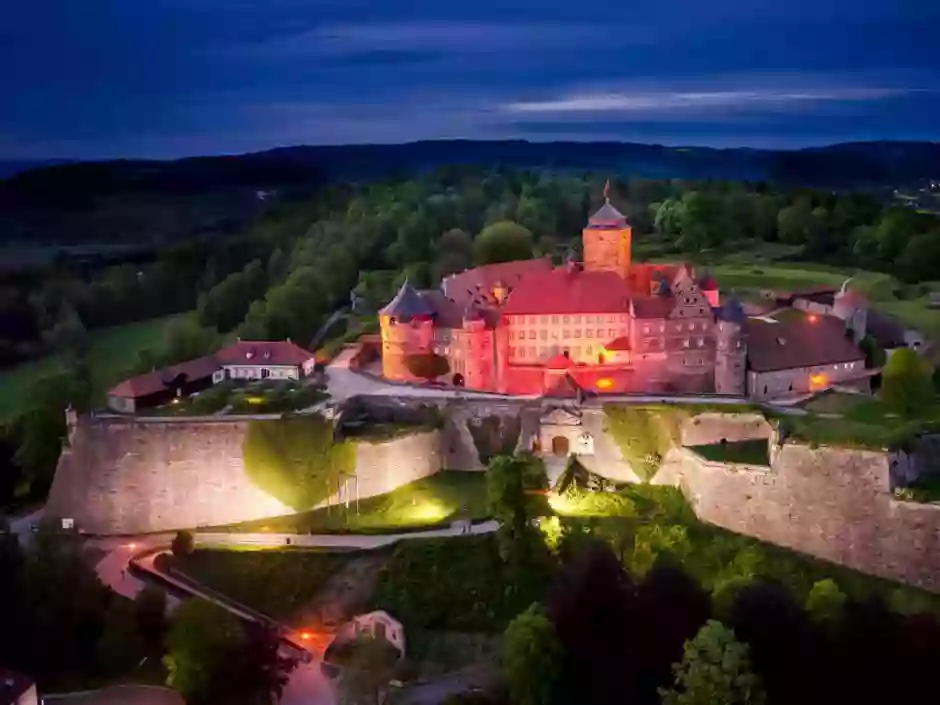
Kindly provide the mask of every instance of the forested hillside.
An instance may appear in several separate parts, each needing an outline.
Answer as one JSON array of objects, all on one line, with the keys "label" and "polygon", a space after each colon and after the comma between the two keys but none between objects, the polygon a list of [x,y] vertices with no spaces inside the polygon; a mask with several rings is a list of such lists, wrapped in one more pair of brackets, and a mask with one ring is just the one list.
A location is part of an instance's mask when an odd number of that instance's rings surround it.
[{"label": "forested hillside", "polygon": [[[64,261],[6,280],[0,288],[0,346],[5,364],[56,352],[60,375],[40,382],[21,399],[21,414],[5,429],[9,476],[33,478],[32,487],[42,487],[52,475],[65,404],[84,409],[103,393],[93,382],[201,355],[235,336],[251,339],[292,339],[306,346],[331,311],[348,303],[351,289],[373,310],[387,300],[406,276],[419,288],[434,285],[444,276],[479,263],[537,256],[578,256],[579,234],[590,212],[599,205],[606,175],[456,168],[438,169],[415,178],[320,187],[303,199],[276,203],[241,232],[161,248],[153,261],[87,270]],[[613,179],[610,197],[633,223],[636,259],[683,258],[720,267],[763,261],[791,272],[831,267],[825,277],[839,280],[858,269],[882,272],[888,290],[880,293],[899,306],[916,305],[919,313],[930,313],[923,304],[940,267],[940,221],[936,216],[886,204],[873,196],[720,181]],[[111,356],[107,376],[90,369],[90,339],[102,328],[188,312],[166,324],[162,344],[151,349],[123,351],[128,363],[120,368]],[[771,271],[748,271],[735,279],[719,271],[722,286],[778,286]]]}]

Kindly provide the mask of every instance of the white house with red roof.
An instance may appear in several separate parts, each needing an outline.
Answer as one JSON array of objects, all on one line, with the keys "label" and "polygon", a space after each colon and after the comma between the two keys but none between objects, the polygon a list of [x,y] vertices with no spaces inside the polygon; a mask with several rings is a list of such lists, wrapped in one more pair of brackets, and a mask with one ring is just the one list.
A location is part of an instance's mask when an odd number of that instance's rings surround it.
[{"label": "white house with red roof", "polygon": [[239,381],[262,380],[298,380],[313,373],[315,365],[314,354],[289,341],[245,341],[239,340],[213,354],[125,379],[108,392],[108,407],[114,411],[129,413],[165,404],[175,398],[192,395],[226,379]]}]

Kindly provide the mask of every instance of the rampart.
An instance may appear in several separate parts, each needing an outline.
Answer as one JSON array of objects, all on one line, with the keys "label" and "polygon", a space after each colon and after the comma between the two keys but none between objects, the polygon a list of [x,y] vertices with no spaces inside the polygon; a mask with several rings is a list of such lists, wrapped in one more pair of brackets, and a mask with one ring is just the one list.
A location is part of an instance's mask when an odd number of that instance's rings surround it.
[{"label": "rampart", "polygon": [[769,468],[709,462],[687,448],[674,448],[668,453],[654,481],[661,484],[679,485],[699,518],[716,525],[847,566],[863,572],[916,585],[934,591],[940,591],[940,507],[894,500],[889,489],[889,455],[883,452],[827,447],[812,448],[805,444],[787,443],[774,447]]},{"label": "rampart", "polygon": [[[242,443],[250,421],[241,419],[159,420],[81,418],[70,434],[70,443],[62,452],[47,504],[47,516],[74,519],[76,528],[94,534],[132,534],[221,525],[293,513],[292,509],[256,487],[248,479],[244,469]],[[380,442],[360,441],[356,450],[356,476],[345,487],[351,498],[364,498],[384,493],[414,480],[434,474],[441,469],[441,433],[428,431]],[[328,501],[339,501],[345,498],[340,492]]]}]

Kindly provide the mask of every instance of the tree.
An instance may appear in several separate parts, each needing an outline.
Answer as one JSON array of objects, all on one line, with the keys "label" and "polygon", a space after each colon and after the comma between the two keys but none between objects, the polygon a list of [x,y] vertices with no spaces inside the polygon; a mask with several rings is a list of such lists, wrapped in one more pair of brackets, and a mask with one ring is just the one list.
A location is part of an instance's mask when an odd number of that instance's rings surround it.
[{"label": "tree", "polygon": [[674,665],[676,684],[673,689],[660,690],[663,705],[761,705],[766,699],[758,677],[751,672],[748,646],[737,641],[734,632],[715,620],[709,620],[699,631],[694,638],[685,643],[682,661]]},{"label": "tree", "polygon": [[865,336],[860,342],[859,347],[865,355],[865,361],[866,367],[874,369],[880,368],[886,363],[886,354],[884,350],[872,336]]},{"label": "tree", "polygon": [[359,637],[349,648],[349,655],[343,664],[343,674],[340,683],[340,701],[345,705],[378,705],[384,701],[389,682],[393,678],[400,655],[396,648],[386,640],[377,638]]},{"label": "tree", "polygon": [[847,597],[832,579],[825,579],[814,583],[807,598],[806,605],[806,610],[815,623],[832,629],[840,624],[844,614]]},{"label": "tree", "polygon": [[940,265],[940,229],[936,229],[929,232],[913,236],[906,244],[896,260],[896,270],[899,277],[904,281],[913,282],[929,280],[935,278]]},{"label": "tree", "polygon": [[502,670],[509,692],[513,705],[549,705],[552,699],[553,690],[559,674],[561,654],[561,647],[551,622],[538,604],[533,604],[525,611],[512,620],[505,631],[503,642]]},{"label": "tree", "polygon": [[533,246],[533,235],[527,228],[512,221],[502,220],[487,226],[478,234],[474,242],[474,258],[477,264],[486,264],[526,259],[531,258]]},{"label": "tree", "polygon": [[533,457],[524,457],[497,456],[490,461],[486,473],[487,498],[489,507],[494,517],[500,524],[498,535],[501,555],[504,561],[521,559],[526,550],[526,545],[532,538],[533,531],[530,522],[531,492],[547,489],[547,478],[542,462]]},{"label": "tree", "polygon": [[637,687],[637,655],[643,648],[636,626],[636,606],[634,584],[617,558],[606,544],[595,539],[580,538],[580,548],[556,575],[550,590],[549,613],[564,654],[558,687],[561,702],[584,702],[599,705],[613,705],[625,702],[640,702]]},{"label": "tree", "polygon": [[405,357],[405,364],[410,374],[418,378],[428,381],[436,379],[448,373],[450,368],[446,358],[433,352],[411,354]]},{"label": "tree", "polygon": [[195,542],[193,534],[188,531],[184,530],[178,532],[171,543],[171,550],[174,556],[182,556],[191,554],[195,548]]},{"label": "tree", "polygon": [[882,397],[885,404],[889,409],[897,413],[907,415],[916,415],[932,405],[934,396],[930,370],[927,364],[916,351],[909,348],[902,348],[892,353],[882,370]]},{"label": "tree", "polygon": [[162,589],[150,584],[145,584],[142,590],[138,593],[133,602],[134,620],[140,636],[148,650],[155,650],[162,642],[165,634],[167,601],[166,594]]},{"label": "tree", "polygon": [[105,615],[102,632],[96,643],[96,654],[99,667],[104,674],[116,675],[126,672],[140,661],[145,652],[145,646],[136,624],[133,603],[121,598],[112,598],[111,603]]},{"label": "tree", "polygon": [[800,199],[795,203],[780,210],[778,214],[777,225],[780,240],[786,244],[804,245],[808,243],[813,220],[813,214],[811,205],[807,199]]},{"label": "tree", "polygon": [[279,635],[275,629],[250,621],[243,626],[246,639],[244,647],[235,655],[229,669],[230,676],[228,694],[220,698],[218,702],[235,703],[248,703],[260,705],[279,701],[291,673],[297,664],[297,660],[280,656],[281,643]]},{"label": "tree", "polygon": [[164,661],[168,673],[167,684],[180,692],[188,703],[195,705],[206,703],[219,702],[218,696],[219,690],[228,690],[223,685],[231,669],[232,658],[245,647],[245,636],[237,618],[220,606],[204,600],[185,600],[176,611],[166,641],[167,652]]}]

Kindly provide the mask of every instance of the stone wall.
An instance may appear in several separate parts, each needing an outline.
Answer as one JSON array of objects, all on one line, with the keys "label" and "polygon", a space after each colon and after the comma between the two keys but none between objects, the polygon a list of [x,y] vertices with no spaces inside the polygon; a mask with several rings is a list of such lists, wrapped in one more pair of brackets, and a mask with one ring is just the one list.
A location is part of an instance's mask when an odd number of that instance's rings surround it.
[{"label": "stone wall", "polygon": [[706,445],[719,443],[723,440],[734,442],[770,438],[774,430],[762,414],[758,413],[729,414],[728,413],[702,413],[685,420],[680,427],[680,442],[686,446]]},{"label": "stone wall", "polygon": [[802,444],[785,443],[772,454],[771,468],[757,469],[709,462],[684,447],[670,450],[654,481],[680,486],[698,516],[704,521],[841,564],[863,572],[912,584],[934,591],[940,591],[940,507],[895,501],[889,491],[889,456],[882,452],[823,447],[814,449]]},{"label": "stone wall", "polygon": [[[47,516],[74,519],[77,528],[92,534],[132,534],[219,525],[293,513],[292,509],[255,487],[246,477],[241,447],[249,422],[244,420],[139,420],[82,418],[71,435],[71,444],[61,455],[47,504]],[[441,468],[440,433],[434,430],[379,443],[361,442],[357,448],[357,471],[360,497],[372,496],[436,472]],[[355,491],[355,482],[348,485],[350,491]]]}]

